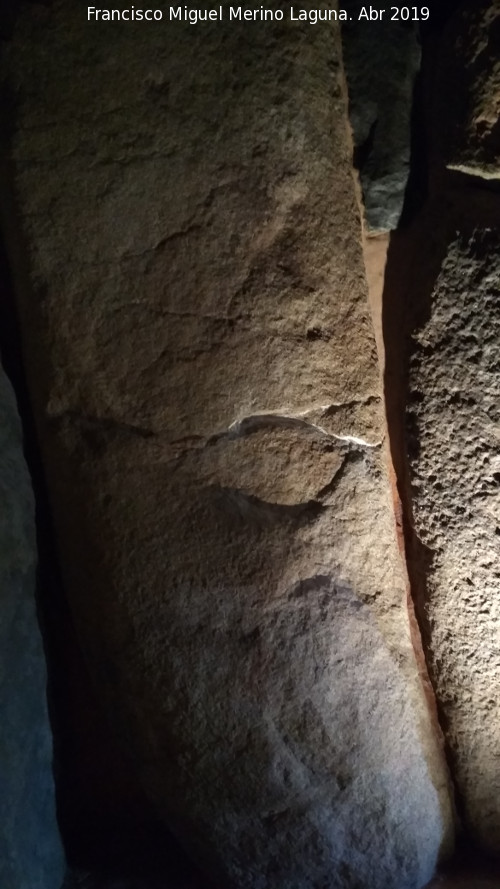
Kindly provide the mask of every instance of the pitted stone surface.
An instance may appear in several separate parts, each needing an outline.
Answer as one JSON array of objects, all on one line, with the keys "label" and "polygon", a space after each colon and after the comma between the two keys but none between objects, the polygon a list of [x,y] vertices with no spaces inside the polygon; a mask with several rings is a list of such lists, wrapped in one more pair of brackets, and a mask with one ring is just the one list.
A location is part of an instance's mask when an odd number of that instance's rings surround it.
[{"label": "pitted stone surface", "polygon": [[452,753],[455,780],[464,805],[468,828],[482,845],[497,853],[500,849],[500,769],[499,699],[500,677],[500,601],[498,595],[500,580],[500,351],[500,286],[499,239],[497,230],[479,229],[472,234],[459,234],[449,245],[432,295],[429,319],[415,335],[410,385],[409,438],[412,468],[415,530],[431,557],[427,578],[427,614],[430,630],[430,652],[434,684],[444,714],[447,738]]},{"label": "pitted stone surface", "polygon": [[28,369],[55,515],[64,577],[80,639],[102,700],[133,750],[140,778],[168,824],[221,887],[295,889],[419,889],[430,877],[452,830],[446,774],[423,694],[409,634],[405,576],[398,552],[386,462],[380,380],[368,306],[336,28],[283,25],[89,26],[73,3],[59,0],[49,9],[33,9],[23,18],[5,66],[14,106],[10,157],[25,255],[16,265]]},{"label": "pitted stone surface", "polygon": [[35,588],[36,550],[33,495],[27,468],[24,461],[21,429],[13,392],[4,372],[0,367],[0,487],[2,507],[0,513],[0,871],[1,889],[60,889],[64,870],[64,859],[56,821],[52,764],[52,742],[46,704],[46,675],[43,648],[36,615]]}]

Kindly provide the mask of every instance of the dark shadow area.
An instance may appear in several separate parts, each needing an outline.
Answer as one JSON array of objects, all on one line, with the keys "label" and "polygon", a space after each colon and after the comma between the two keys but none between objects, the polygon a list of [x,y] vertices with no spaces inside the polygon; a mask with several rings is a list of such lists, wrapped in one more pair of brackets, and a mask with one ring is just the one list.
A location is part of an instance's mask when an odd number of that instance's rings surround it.
[{"label": "dark shadow area", "polygon": [[[38,561],[36,603],[47,667],[47,696],[53,740],[55,785],[58,821],[69,868],[96,876],[88,887],[115,885],[114,880],[133,881],[119,884],[127,889],[140,877],[142,889],[160,885],[164,889],[211,889],[162,822],[141,788],[135,773],[133,759],[104,712],[95,690],[80,647],[62,582],[55,531],[33,408],[28,388],[16,294],[5,244],[7,239],[23,269],[27,250],[18,236],[8,171],[2,168],[0,194],[5,229],[0,235],[0,360],[14,390],[23,430],[24,453],[30,474],[35,498]],[[8,38],[25,3],[21,0],[0,0],[0,53],[3,39]],[[0,98],[2,150],[8,145],[11,124],[12,96],[3,88]],[[50,5],[40,0],[26,0],[28,4]],[[22,286],[29,286],[27,273]]]},{"label": "dark shadow area", "polygon": [[[427,659],[430,641],[430,630],[426,613],[426,577],[432,561],[432,553],[420,540],[414,530],[412,502],[412,482],[409,465],[411,457],[416,456],[418,449],[418,430],[412,427],[411,400],[419,395],[409,391],[409,357],[411,353],[411,334],[428,319],[431,294],[445,254],[446,241],[430,243],[429,235],[437,209],[427,204],[410,224],[392,234],[389,246],[383,294],[382,321],[386,360],[384,382],[387,418],[392,459],[397,479],[398,491],[403,510],[403,524],[408,572],[416,614]],[[443,717],[440,712],[441,727]]]},{"label": "dark shadow area", "polygon": [[11,37],[18,16],[21,11],[24,4],[28,3],[47,6],[50,5],[51,0],[0,0],[0,40],[7,40]]},{"label": "dark shadow area", "polygon": [[398,228],[404,230],[410,225],[412,221],[423,208],[428,195],[428,185],[429,175],[426,145],[426,135],[423,114],[424,99],[422,74],[420,71],[416,77],[413,92],[410,123],[411,129],[410,160],[408,178],[400,220]]},{"label": "dark shadow area", "polygon": [[429,20],[421,22],[421,27],[422,39],[425,44],[433,34],[439,33],[446,24],[447,21],[454,11],[458,9],[463,0],[439,0],[439,2],[429,3],[430,13]]},{"label": "dark shadow area", "polygon": [[425,889],[497,889],[500,884],[500,871],[498,863],[487,859],[483,855],[479,856],[472,851],[459,848],[452,862],[439,870],[436,876]]},{"label": "dark shadow area", "polygon": [[55,781],[59,824],[69,866],[82,872],[98,874],[100,879],[141,879],[143,886],[161,878],[161,885],[175,889],[195,889],[207,885],[159,819],[135,778],[133,763],[111,727],[96,697],[78,641],[60,577],[50,505],[25,376],[15,299],[5,251],[0,245],[0,353],[4,369],[14,388],[23,427],[25,455],[30,472],[35,495],[38,556],[37,609],[47,663],[49,710],[53,734]]},{"label": "dark shadow area", "polygon": [[[434,555],[419,539],[414,529],[410,460],[418,448],[418,433],[412,426],[409,384],[409,364],[411,352],[411,335],[428,319],[432,292],[445,253],[446,243],[439,244],[428,237],[434,223],[434,212],[429,197],[429,168],[425,76],[429,45],[458,4],[455,0],[440,4],[439,14],[421,25],[422,66],[415,83],[411,119],[411,147],[408,183],[399,227],[390,236],[382,300],[382,324],[385,354],[384,388],[391,455],[397,481],[398,494],[401,502],[406,559],[411,591],[429,675],[433,683],[430,654],[431,632],[425,607],[427,598],[426,580]],[[444,714],[436,699],[438,719],[442,730],[446,730]],[[462,817],[463,807],[455,789],[455,802],[458,818]],[[454,771],[452,751],[445,749],[451,775]]]}]

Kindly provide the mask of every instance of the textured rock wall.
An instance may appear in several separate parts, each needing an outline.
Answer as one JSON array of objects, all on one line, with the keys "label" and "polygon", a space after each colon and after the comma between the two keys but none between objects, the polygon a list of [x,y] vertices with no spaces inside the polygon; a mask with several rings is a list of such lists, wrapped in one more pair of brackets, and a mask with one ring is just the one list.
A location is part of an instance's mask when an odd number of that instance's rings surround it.
[{"label": "textured rock wall", "polygon": [[55,514],[64,579],[80,639],[99,694],[133,754],[144,786],[177,836],[223,887],[418,889],[428,880],[452,830],[447,780],[412,650],[386,463],[381,387],[368,308],[336,29],[280,25],[89,25],[74,4],[60,0],[50,9],[33,9],[21,21],[4,70],[14,107],[9,157],[19,224],[11,234],[28,370]]},{"label": "textured rock wall", "polygon": [[[430,195],[426,208],[411,230],[395,241],[389,285],[411,328],[406,440],[409,456],[409,477],[407,490],[413,503],[411,567],[433,682],[437,695],[466,834],[490,852],[500,853],[499,763],[500,613],[498,600],[500,541],[500,465],[499,410],[500,327],[499,202],[495,187],[476,178],[492,179],[493,146],[498,124],[496,81],[498,64],[494,53],[500,22],[499,3],[462,3],[441,33],[430,41],[425,61],[430,167]],[[401,339],[401,328],[387,305],[386,328],[393,342]],[[392,358],[387,379],[389,390],[396,385]]]},{"label": "textured rock wall", "polygon": [[52,768],[52,742],[47,713],[45,664],[35,605],[35,583],[36,551],[33,495],[23,455],[21,430],[13,393],[4,373],[0,368],[0,485],[2,508],[0,514],[0,713],[0,883],[3,889],[60,889],[63,875],[64,861],[56,820]]},{"label": "textured rock wall", "polygon": [[500,613],[497,593],[499,582],[499,483],[500,461],[498,369],[500,324],[499,305],[498,231],[481,226],[473,230],[463,222],[458,231],[447,232],[444,256],[433,287],[431,317],[415,332],[410,384],[409,435],[417,536],[428,551],[426,612],[430,627],[430,643],[434,682],[445,719],[446,731],[454,765],[453,773],[464,804],[467,825],[474,835],[492,850],[500,850],[500,814],[497,803],[500,787],[498,760],[500,747],[498,690],[500,682]]}]

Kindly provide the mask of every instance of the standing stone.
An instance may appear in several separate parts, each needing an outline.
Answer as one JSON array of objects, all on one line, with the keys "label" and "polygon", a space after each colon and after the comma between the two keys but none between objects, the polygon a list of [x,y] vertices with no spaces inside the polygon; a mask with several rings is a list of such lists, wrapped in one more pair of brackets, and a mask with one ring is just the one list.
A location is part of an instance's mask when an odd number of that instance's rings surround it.
[{"label": "standing stone", "polygon": [[433,289],[428,320],[415,332],[410,382],[409,434],[416,534],[429,553],[426,586],[426,612],[430,630],[430,658],[433,681],[444,717],[456,784],[463,806],[466,826],[478,842],[492,852],[500,852],[500,738],[496,729],[500,722],[500,602],[498,597],[500,542],[500,384],[499,375],[500,297],[499,227],[470,229],[457,217],[449,223],[449,238]]},{"label": "standing stone", "polygon": [[[500,555],[500,439],[499,435],[500,367],[500,212],[495,183],[478,182],[477,175],[487,180],[496,176],[498,124],[498,57],[494,51],[499,36],[500,3],[470,0],[461,4],[429,48],[426,68],[430,141],[431,201],[421,222],[416,268],[408,272],[413,281],[404,297],[407,308],[419,307],[410,347],[410,394],[407,426],[412,484],[415,572],[431,672],[443,720],[460,810],[469,835],[488,852],[500,854],[500,737],[499,733],[500,649],[499,559]],[[446,166],[470,175],[459,177]]]},{"label": "standing stone", "polygon": [[35,582],[36,552],[33,497],[27,469],[24,461],[21,430],[13,393],[4,373],[0,369],[0,487],[2,508],[0,512],[0,837],[0,884],[3,889],[60,889],[63,877],[64,863],[55,814],[52,762],[52,744],[47,712],[45,663],[35,606]]},{"label": "standing stone", "polygon": [[14,106],[10,152],[24,255],[16,264],[27,365],[54,510],[64,578],[78,632],[99,693],[135,756],[142,782],[170,827],[222,888],[245,889],[419,889],[429,878],[452,833],[447,778],[413,653],[388,480],[380,379],[368,307],[336,27],[227,21],[213,23],[90,23],[73,3],[57,0],[51,8],[25,12],[5,68]]}]

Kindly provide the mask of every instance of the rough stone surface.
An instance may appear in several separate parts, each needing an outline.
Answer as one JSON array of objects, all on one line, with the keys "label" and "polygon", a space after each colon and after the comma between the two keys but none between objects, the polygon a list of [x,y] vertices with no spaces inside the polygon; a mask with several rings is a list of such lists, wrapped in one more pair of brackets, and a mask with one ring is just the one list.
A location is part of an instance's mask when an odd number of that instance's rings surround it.
[{"label": "rough stone surface", "polygon": [[45,664],[35,605],[35,580],[36,550],[34,524],[34,505],[30,482],[23,455],[21,430],[13,393],[4,373],[0,368],[0,487],[2,508],[0,514],[0,882],[2,889],[59,889],[62,881],[64,862],[55,815],[54,792],[52,770],[52,744],[45,695]]},{"label": "rough stone surface", "polygon": [[403,502],[409,572],[430,673],[436,693],[465,841],[496,855],[500,853],[500,810],[498,805],[500,738],[496,730],[500,663],[498,595],[499,518],[498,358],[500,269],[497,258],[500,221],[496,183],[484,181],[492,178],[487,158],[494,162],[497,59],[494,49],[497,41],[498,2],[445,3],[438,19],[424,34],[423,61],[424,130],[429,199],[410,225],[394,234],[389,248],[384,299],[384,328],[387,359],[385,381],[392,451]]},{"label": "rough stone surface", "polygon": [[[78,632],[99,692],[134,753],[143,784],[172,829],[222,887],[294,889],[417,889],[428,881],[452,830],[447,780],[413,655],[386,463],[379,373],[366,293],[336,30],[286,25],[90,26],[73,3],[60,2],[25,14],[6,64],[14,111],[10,152],[19,225],[10,242],[17,277],[28,370],[52,496],[64,577]],[[15,245],[22,239],[24,254],[16,262]]]},{"label": "rough stone surface", "polygon": [[354,160],[360,174],[366,226],[369,231],[382,232],[396,228],[401,216],[410,167],[411,139],[411,121],[414,85],[420,65],[420,52],[417,27],[409,23],[392,21],[386,16],[381,22],[359,21],[358,17],[363,3],[358,0],[349,0],[345,5],[354,20],[342,28],[343,52],[349,96],[349,113],[354,143]]},{"label": "rough stone surface", "polygon": [[500,577],[500,465],[499,402],[500,274],[498,229],[478,229],[473,232],[461,229],[447,244],[432,293],[428,320],[415,332],[410,382],[408,421],[416,534],[427,552],[426,612],[430,633],[430,656],[433,679],[444,718],[454,773],[468,830],[487,850],[500,852],[500,773],[499,768],[500,604],[498,596]]},{"label": "rough stone surface", "polygon": [[437,49],[437,76],[440,86],[435,107],[436,130],[440,135],[438,146],[445,164],[450,168],[488,179],[500,179],[500,0],[471,0],[460,5],[449,21]]}]

